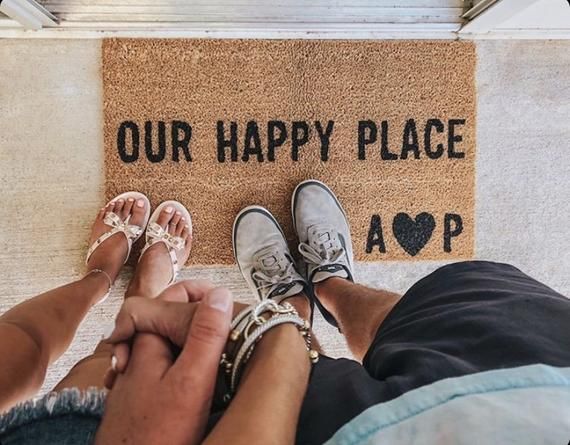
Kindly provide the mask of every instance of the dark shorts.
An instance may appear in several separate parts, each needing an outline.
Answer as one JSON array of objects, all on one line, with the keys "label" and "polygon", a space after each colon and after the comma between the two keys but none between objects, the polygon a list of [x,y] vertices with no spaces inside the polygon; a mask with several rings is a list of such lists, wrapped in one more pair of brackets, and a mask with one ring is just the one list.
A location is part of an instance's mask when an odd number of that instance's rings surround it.
[{"label": "dark shorts", "polygon": [[442,267],[418,282],[409,289],[382,324],[363,362],[363,366],[353,360],[322,358],[314,368],[310,384],[301,413],[297,439],[298,444],[321,444],[330,438],[340,427],[371,406],[393,399],[411,390],[448,377],[457,377],[479,372],[540,363],[560,367],[570,367],[570,300],[526,275],[513,266],[480,261],[453,264]]}]

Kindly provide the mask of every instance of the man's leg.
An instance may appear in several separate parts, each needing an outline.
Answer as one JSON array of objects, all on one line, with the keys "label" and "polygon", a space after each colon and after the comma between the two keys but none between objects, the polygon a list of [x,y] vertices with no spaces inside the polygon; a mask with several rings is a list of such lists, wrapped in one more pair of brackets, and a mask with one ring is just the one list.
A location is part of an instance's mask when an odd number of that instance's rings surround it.
[{"label": "man's leg", "polygon": [[355,358],[362,361],[372,342],[380,325],[394,306],[400,300],[401,295],[384,290],[378,290],[369,288],[338,277],[333,277],[315,285],[315,293],[324,307],[330,312],[337,322],[341,331],[345,336],[349,347]]},{"label": "man's leg", "polygon": [[[172,269],[168,252],[163,243],[157,243],[146,251],[138,264],[132,279],[125,294],[125,298],[135,295],[150,298],[154,298],[166,288],[172,276]],[[110,366],[112,346],[103,341],[99,343],[92,355],[88,356],[77,363],[63,380],[53,390],[59,391],[65,388],[78,388],[83,390],[92,387],[104,388],[103,380],[106,372]],[[191,238],[187,221],[182,218],[180,212],[175,212],[172,207],[167,207],[161,214],[157,222],[172,235],[182,237],[186,242],[186,248],[178,252],[180,264],[184,264],[188,257],[191,247]]]},{"label": "man's leg", "polygon": [[372,289],[353,283],[353,255],[350,229],[346,215],[336,196],[325,184],[315,180],[307,180],[296,186],[292,199],[292,218],[294,227],[299,239],[299,251],[306,265],[307,280],[313,284],[315,300],[327,321],[336,326],[345,334],[349,347],[356,358],[362,360],[368,349],[381,323],[401,296],[391,292]]}]

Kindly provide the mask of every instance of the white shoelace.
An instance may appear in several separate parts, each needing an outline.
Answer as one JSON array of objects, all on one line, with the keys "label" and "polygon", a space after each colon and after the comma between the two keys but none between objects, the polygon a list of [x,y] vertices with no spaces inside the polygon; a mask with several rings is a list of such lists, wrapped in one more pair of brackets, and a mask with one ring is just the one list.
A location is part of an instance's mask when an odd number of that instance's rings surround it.
[{"label": "white shoelace", "polygon": [[[328,265],[335,264],[346,255],[346,251],[342,246],[335,231],[330,229],[326,229],[322,230],[315,230],[309,233],[309,244],[305,243],[299,243],[298,250],[308,263],[316,267],[326,266]],[[323,237],[323,235],[328,235],[326,241],[320,241]]]},{"label": "white shoelace", "polygon": [[[279,287],[292,283],[294,280],[293,276],[294,264],[285,257],[277,258],[275,264],[271,267],[263,267],[264,259],[274,257],[277,253],[280,257],[283,254],[276,249],[274,250],[269,250],[266,255],[257,258],[255,268],[252,277],[258,283],[257,290],[263,290],[268,289],[264,295],[270,295]],[[283,260],[288,262],[287,266],[283,269]]]},{"label": "white shoelace", "polygon": [[262,271],[256,269],[252,276],[259,284],[258,290],[269,288],[268,295],[272,293],[277,287],[283,284],[289,284],[294,281],[292,275],[293,265],[294,264],[290,263],[282,274],[268,275]]}]

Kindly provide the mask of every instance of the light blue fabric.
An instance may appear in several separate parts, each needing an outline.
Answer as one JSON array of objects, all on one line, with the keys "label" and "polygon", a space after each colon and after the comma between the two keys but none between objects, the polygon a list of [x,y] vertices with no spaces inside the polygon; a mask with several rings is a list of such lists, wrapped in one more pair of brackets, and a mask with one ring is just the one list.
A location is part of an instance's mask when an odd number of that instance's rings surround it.
[{"label": "light blue fabric", "polygon": [[445,379],[409,392],[394,400],[371,407],[344,426],[328,441],[327,445],[403,444],[433,445],[448,444],[458,445],[467,444],[565,445],[570,443],[570,368],[556,368],[544,365],[533,365],[523,367],[497,370],[455,378]]}]

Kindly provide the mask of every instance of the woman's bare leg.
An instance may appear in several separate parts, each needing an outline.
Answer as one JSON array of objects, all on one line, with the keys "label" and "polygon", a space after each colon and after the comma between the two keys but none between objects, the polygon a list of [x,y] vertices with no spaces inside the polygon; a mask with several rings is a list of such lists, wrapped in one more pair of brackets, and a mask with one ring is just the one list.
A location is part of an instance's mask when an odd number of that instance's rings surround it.
[{"label": "woman's bare leg", "polygon": [[346,338],[349,347],[356,359],[362,360],[372,342],[379,327],[393,307],[400,300],[401,295],[389,291],[372,289],[341,278],[333,277],[315,285],[315,291],[320,301],[334,317]]},{"label": "woman's bare leg", "polygon": [[78,326],[92,305],[108,291],[108,279],[101,274],[91,274],[78,281],[42,294],[13,308],[0,317],[0,354],[3,358],[0,362],[0,412],[33,395],[42,385],[48,366],[64,352],[71,342]]},{"label": "woman's bare leg", "polygon": [[[168,252],[164,243],[157,243],[146,251],[137,266],[134,274],[125,294],[125,298],[135,295],[150,298],[154,298],[166,288],[172,276],[172,269]],[[104,388],[103,382],[106,371],[109,369],[112,351],[112,346],[103,341],[99,343],[93,354],[81,360],[73,367],[69,373],[53,390],[57,391],[72,387],[84,390],[91,387]],[[157,222],[164,228],[168,227],[169,233],[181,237],[186,240],[186,248],[179,255],[179,260],[182,265],[188,257],[191,246],[191,238],[187,221],[171,207],[167,207],[161,214]]]},{"label": "woman's bare leg", "polygon": [[[0,411],[8,409],[12,405],[33,395],[40,387],[43,382],[48,366],[66,350],[74,337],[77,328],[91,307],[103,297],[109,288],[108,278],[102,273],[92,273],[75,282],[44,293],[14,307],[0,317],[0,354],[3,358],[0,362]],[[102,270],[114,281],[123,263],[127,250],[127,242],[123,235],[117,234],[107,240],[94,252],[87,266],[87,271]],[[93,241],[110,228],[102,222],[106,212],[113,211],[123,217],[132,212],[131,223],[141,225],[144,221],[145,201],[141,201],[142,208],[138,202],[119,200],[100,210],[94,224],[91,239]]]},{"label": "woman's bare leg", "polygon": [[260,341],[254,351],[251,359],[248,363],[236,395],[221,419],[207,438],[202,443],[206,445],[224,445],[228,443],[235,445],[263,444],[282,445],[294,443],[302,404],[307,389],[311,368],[304,341],[295,327],[288,325],[282,325],[270,330]]}]

